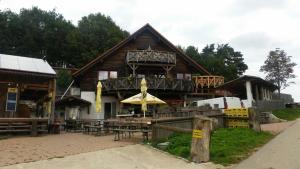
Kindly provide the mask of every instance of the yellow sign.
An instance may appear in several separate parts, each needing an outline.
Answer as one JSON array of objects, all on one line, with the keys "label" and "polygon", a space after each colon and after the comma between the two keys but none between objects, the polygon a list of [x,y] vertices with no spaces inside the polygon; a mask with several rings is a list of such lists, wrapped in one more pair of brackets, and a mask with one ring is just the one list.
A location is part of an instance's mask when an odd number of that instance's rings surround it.
[{"label": "yellow sign", "polygon": [[13,93],[17,93],[17,88],[8,88],[8,92]]},{"label": "yellow sign", "polygon": [[192,137],[195,138],[203,138],[203,131],[201,130],[193,130],[193,132]]}]

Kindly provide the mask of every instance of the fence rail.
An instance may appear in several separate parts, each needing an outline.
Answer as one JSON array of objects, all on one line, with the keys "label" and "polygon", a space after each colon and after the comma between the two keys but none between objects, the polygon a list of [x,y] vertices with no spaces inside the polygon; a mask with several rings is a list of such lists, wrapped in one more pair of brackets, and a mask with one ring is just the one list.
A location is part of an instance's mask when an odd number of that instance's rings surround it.
[{"label": "fence rail", "polygon": [[[192,92],[194,89],[194,84],[193,82],[189,80],[179,79],[156,78],[147,77],[146,80],[148,89],[159,90],[169,90],[173,91]],[[103,87],[102,88],[103,91],[107,91],[126,90],[139,90],[142,78],[119,77],[119,78],[103,80],[101,82]]]}]

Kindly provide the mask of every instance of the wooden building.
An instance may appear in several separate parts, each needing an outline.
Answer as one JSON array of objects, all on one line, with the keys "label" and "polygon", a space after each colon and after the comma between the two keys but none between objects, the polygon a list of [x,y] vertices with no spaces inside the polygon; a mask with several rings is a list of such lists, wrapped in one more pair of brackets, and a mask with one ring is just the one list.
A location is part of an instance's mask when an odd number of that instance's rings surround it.
[{"label": "wooden building", "polygon": [[24,118],[37,117],[48,118],[54,112],[55,92],[55,83],[56,73],[47,62],[41,59],[32,58],[17,56],[0,54],[0,117],[13,117]]},{"label": "wooden building", "polygon": [[278,89],[279,88],[275,85],[261,78],[256,76],[245,75],[231,81],[227,82],[222,85],[217,87],[217,90],[224,94],[224,96],[232,96],[239,97],[243,102],[245,107],[256,107],[258,110],[263,111],[271,111],[277,109],[284,108],[284,104],[283,101],[279,99],[273,98],[274,91]]},{"label": "wooden building", "polygon": [[[208,71],[180,50],[151,26],[147,24],[130,36],[112,48],[108,50],[84,66],[73,74],[74,80],[73,88],[78,88],[81,98],[92,103],[89,114],[82,117],[99,119],[114,117],[123,105],[119,105],[121,100],[140,92],[140,81],[144,76],[147,80],[148,92],[162,99],[170,104],[179,104],[183,105],[189,96],[196,91],[195,89],[198,84],[193,81],[194,75],[203,75],[210,77],[211,75]],[[102,113],[95,113],[95,105],[96,86],[99,79],[102,83]],[[206,85],[211,84],[208,80]]]}]

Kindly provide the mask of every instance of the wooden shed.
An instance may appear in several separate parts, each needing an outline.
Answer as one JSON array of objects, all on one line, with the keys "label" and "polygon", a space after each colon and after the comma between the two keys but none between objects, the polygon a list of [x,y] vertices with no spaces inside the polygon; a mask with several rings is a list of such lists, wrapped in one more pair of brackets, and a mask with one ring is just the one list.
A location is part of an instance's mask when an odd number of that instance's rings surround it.
[{"label": "wooden shed", "polygon": [[54,111],[56,80],[56,73],[46,61],[41,59],[10,55],[0,54],[0,117],[19,118],[33,118],[37,117],[46,118],[52,117]]}]

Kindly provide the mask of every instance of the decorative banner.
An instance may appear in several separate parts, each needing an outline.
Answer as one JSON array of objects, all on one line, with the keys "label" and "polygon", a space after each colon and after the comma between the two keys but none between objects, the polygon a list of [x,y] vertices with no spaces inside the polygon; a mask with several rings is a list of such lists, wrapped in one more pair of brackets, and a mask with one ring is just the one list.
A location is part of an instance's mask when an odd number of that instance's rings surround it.
[{"label": "decorative banner", "polygon": [[203,131],[201,130],[193,130],[192,137],[195,138],[203,138]]}]

